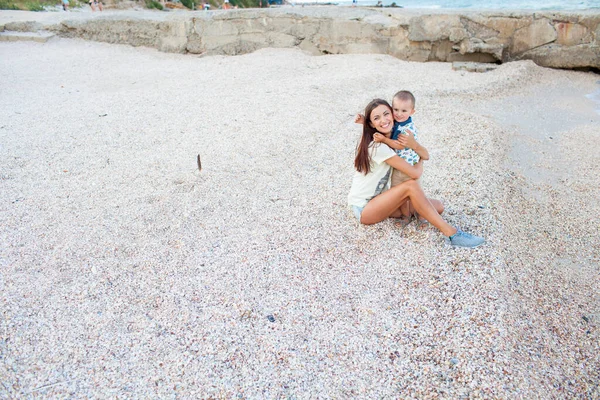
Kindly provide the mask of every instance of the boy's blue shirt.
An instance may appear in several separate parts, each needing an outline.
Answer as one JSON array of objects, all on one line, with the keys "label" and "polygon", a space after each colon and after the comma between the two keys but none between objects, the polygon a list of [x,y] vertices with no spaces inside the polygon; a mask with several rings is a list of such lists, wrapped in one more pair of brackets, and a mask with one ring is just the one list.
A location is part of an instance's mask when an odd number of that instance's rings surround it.
[{"label": "boy's blue shirt", "polygon": [[392,140],[397,140],[400,133],[401,133],[402,129],[398,129],[412,123],[412,116],[410,116],[406,121],[400,122],[394,121],[394,125],[393,129]]},{"label": "boy's blue shirt", "polygon": [[[407,128],[411,130],[416,141],[418,141],[418,133],[414,125],[411,116],[406,121],[400,122],[394,122],[392,137],[393,140],[397,140],[399,135]],[[407,147],[400,150],[396,150],[396,153],[402,158],[412,165],[414,166],[420,159],[419,155],[415,151]]]}]

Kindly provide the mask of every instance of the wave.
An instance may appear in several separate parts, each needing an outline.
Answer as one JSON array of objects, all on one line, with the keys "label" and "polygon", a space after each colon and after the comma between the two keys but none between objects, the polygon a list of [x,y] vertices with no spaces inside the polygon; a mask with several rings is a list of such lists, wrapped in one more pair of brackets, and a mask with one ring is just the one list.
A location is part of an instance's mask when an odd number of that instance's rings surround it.
[{"label": "wave", "polygon": [[[483,9],[504,10],[508,9],[539,10],[572,10],[595,9],[600,8],[600,0],[547,0],[545,1],[533,0],[440,0],[382,0],[382,5],[388,6],[394,3],[399,7],[408,8],[437,9]],[[334,3],[341,6],[348,6],[353,5],[352,0],[337,1],[333,0],[287,0],[295,4],[310,3]],[[357,6],[375,6],[378,0],[358,0]]]},{"label": "wave", "polygon": [[600,89],[599,89],[594,92],[586,95],[587,98],[593,101],[596,105],[596,111],[599,115],[600,113]]}]

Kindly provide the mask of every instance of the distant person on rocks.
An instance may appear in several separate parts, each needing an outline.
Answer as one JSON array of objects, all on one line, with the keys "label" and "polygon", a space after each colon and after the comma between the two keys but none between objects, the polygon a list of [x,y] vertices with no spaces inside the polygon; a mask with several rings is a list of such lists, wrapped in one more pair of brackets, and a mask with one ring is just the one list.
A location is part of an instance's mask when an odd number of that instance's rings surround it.
[{"label": "distant person on rocks", "polygon": [[[370,225],[383,221],[389,217],[396,218],[403,216],[402,208],[408,200],[417,212],[445,235],[451,245],[459,247],[476,247],[484,243],[484,239],[462,231],[448,224],[440,215],[439,206],[443,207],[439,201],[428,199],[416,179],[421,176],[423,169],[423,158],[413,166],[397,155],[395,151],[383,142],[374,142],[374,136],[376,132],[390,138],[394,127],[392,107],[385,100],[375,99],[368,104],[364,112],[363,132],[357,148],[354,164],[356,170],[353,179],[348,199],[348,203],[359,222],[366,225]],[[401,171],[412,178],[394,187],[389,187],[390,176],[393,168]]]},{"label": "distant person on rocks", "polygon": [[66,11],[68,11],[69,4],[69,0],[61,0],[63,10]]},{"label": "distant person on rocks", "polygon": [[[429,160],[429,154],[426,148],[418,143],[418,133],[411,116],[415,113],[415,105],[416,101],[414,96],[410,91],[402,90],[395,94],[392,100],[392,105],[394,121],[394,126],[392,136],[388,138],[379,133],[374,133],[374,142],[382,142],[396,151],[399,156],[413,166],[422,158],[425,160]],[[391,180],[391,186],[393,187],[412,178],[398,169],[393,169]],[[402,226],[408,225],[411,221],[412,214],[410,210],[410,202],[405,204],[404,214],[407,216],[400,219]],[[427,221],[415,215],[421,229],[427,225]],[[359,113],[355,119],[355,123],[364,124],[364,117]],[[438,211],[443,213],[443,206],[439,205]]]},{"label": "distant person on rocks", "polygon": [[103,5],[101,0],[90,0],[89,3],[90,6],[93,12],[96,11],[96,7],[97,8],[101,11],[103,11]]}]

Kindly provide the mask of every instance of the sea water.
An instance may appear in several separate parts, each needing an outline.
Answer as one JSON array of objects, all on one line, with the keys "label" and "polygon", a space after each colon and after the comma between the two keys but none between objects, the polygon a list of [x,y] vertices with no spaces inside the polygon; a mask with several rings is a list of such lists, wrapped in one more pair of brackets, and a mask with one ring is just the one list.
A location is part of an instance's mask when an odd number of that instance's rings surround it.
[{"label": "sea water", "polygon": [[[387,6],[393,3],[400,7],[409,8],[453,9],[509,10],[573,10],[596,9],[600,9],[600,0],[382,0],[382,5]],[[331,3],[343,6],[352,6],[352,0],[292,0],[291,3],[301,4],[302,3]],[[377,4],[378,0],[357,0],[357,6],[368,6]]]},{"label": "sea water", "polygon": [[[600,87],[593,92],[589,94],[586,95],[586,97],[594,102],[596,107],[596,111],[599,115],[600,113]],[[600,86],[600,80],[596,83]]]}]

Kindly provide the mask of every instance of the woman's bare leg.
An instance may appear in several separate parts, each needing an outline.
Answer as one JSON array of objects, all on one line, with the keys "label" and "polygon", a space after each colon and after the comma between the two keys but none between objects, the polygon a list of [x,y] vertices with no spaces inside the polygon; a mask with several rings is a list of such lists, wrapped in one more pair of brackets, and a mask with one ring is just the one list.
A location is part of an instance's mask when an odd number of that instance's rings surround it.
[{"label": "woman's bare leg", "polygon": [[[425,229],[430,223],[424,218],[420,216],[412,206],[409,200],[408,204],[410,215],[414,215],[417,221],[417,229]],[[432,205],[440,215],[444,212],[444,207],[442,202],[436,199],[428,199]]]},{"label": "woman's bare leg", "polygon": [[[410,200],[406,200],[398,209],[390,215],[391,218],[395,218],[400,219],[401,225],[405,226],[409,224],[413,215],[417,220],[419,229],[426,228],[429,223],[427,220],[419,216],[415,209],[412,205]],[[428,199],[429,201],[439,214],[443,214],[444,208],[443,204],[441,201],[434,199]]]},{"label": "woman's bare leg", "polygon": [[[409,200],[401,207],[403,215],[413,215],[417,213],[415,208],[414,208]],[[442,214],[445,209],[443,204],[440,200],[427,198],[429,201],[439,214]],[[407,209],[405,212],[404,206],[406,205]]]},{"label": "woman's bare leg", "polygon": [[437,214],[442,214],[444,210],[445,209],[443,204],[440,200],[434,199],[429,199],[429,200],[432,205],[436,210],[439,213]]},{"label": "woman's bare leg", "polygon": [[404,219],[408,220],[412,215],[415,211],[411,211],[410,205],[410,201],[408,198],[404,203],[400,205],[401,206],[388,217],[395,218]]},{"label": "woman's bare leg", "polygon": [[450,236],[456,233],[456,229],[447,223],[441,217],[436,209],[427,198],[417,182],[410,180],[394,187],[370,200],[364,209],[361,215],[361,223],[368,225],[380,222],[392,215],[398,212],[399,209],[409,198],[415,211],[437,228],[446,236]]}]

